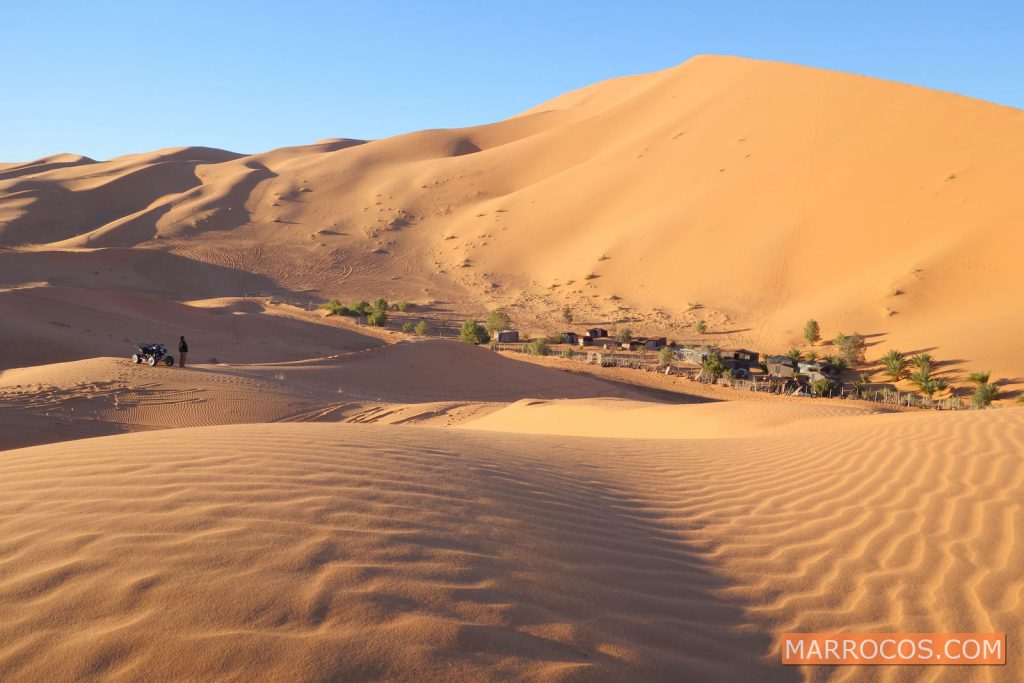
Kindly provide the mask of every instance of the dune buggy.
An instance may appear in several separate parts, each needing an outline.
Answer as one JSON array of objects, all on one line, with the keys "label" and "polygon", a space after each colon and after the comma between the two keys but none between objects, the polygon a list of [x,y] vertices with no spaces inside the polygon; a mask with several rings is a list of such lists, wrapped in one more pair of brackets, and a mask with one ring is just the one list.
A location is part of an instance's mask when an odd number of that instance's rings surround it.
[{"label": "dune buggy", "polygon": [[149,343],[138,344],[136,353],[132,354],[131,359],[135,364],[147,363],[151,367],[162,361],[166,366],[171,366],[175,363],[173,357],[167,354],[167,350],[165,346],[161,344]]}]

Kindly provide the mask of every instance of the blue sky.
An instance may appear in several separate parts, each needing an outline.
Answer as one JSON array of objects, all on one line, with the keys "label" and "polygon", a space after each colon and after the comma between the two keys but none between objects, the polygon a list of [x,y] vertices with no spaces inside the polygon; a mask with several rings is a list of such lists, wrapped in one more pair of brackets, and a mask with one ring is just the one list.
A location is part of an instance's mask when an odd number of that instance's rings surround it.
[{"label": "blue sky", "polygon": [[377,138],[424,128],[463,126],[499,120],[573,88],[617,76],[663,69],[702,53],[728,54],[798,63],[918,84],[1024,108],[1024,2],[912,2],[624,2],[493,1],[463,2],[259,2],[65,2],[0,0],[0,94],[0,161],[26,160],[58,152],[74,152],[97,158],[170,146],[205,145],[249,153],[331,137]]}]

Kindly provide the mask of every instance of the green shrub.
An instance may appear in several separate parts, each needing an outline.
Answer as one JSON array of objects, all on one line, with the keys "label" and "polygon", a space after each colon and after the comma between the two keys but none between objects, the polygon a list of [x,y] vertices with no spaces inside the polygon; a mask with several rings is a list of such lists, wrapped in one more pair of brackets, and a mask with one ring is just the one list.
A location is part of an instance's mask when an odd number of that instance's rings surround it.
[{"label": "green shrub", "polygon": [[548,354],[548,345],[546,340],[542,339],[537,339],[528,343],[526,347],[527,353],[531,355],[544,356]]},{"label": "green shrub", "polygon": [[659,357],[659,368],[667,368],[671,363],[674,355],[673,348],[666,346],[659,350],[658,359]]},{"label": "green shrub", "polygon": [[626,342],[631,341],[633,337],[631,329],[625,328],[617,333],[615,338],[617,342],[622,343]]},{"label": "green shrub", "polygon": [[380,312],[384,312],[388,311],[389,307],[387,300],[383,298],[379,298],[375,300],[371,306],[372,311]]},{"label": "green shrub", "polygon": [[564,348],[560,353],[561,357],[568,359],[571,359],[573,356],[573,350],[570,348]]},{"label": "green shrub", "polygon": [[985,382],[977,385],[972,395],[972,402],[976,407],[983,408],[988,406],[997,398],[999,391],[997,385]]},{"label": "green shrub", "polygon": [[467,343],[476,344],[486,343],[490,340],[490,336],[487,330],[475,320],[469,319],[464,322],[460,330],[460,340]]},{"label": "green shrub", "polygon": [[403,300],[398,302],[392,303],[389,308],[393,311],[406,312],[413,305]]},{"label": "green shrub", "polygon": [[338,299],[333,299],[328,302],[320,306],[320,308],[329,311],[330,315],[343,315],[347,310]]},{"label": "green shrub", "polygon": [[512,328],[512,320],[508,313],[503,309],[496,309],[488,312],[486,323],[486,331],[492,336],[498,331]]},{"label": "green shrub", "polygon": [[708,375],[712,380],[716,380],[724,375],[726,371],[726,367],[719,353],[713,351],[702,364],[702,371]]},{"label": "green shrub", "polygon": [[697,334],[702,334],[706,333],[707,329],[707,325],[705,320],[699,320],[694,324],[694,329]]},{"label": "green shrub", "polygon": [[794,347],[787,351],[786,355],[795,362],[799,362],[805,359],[801,351],[798,348]]},{"label": "green shrub", "polygon": [[561,314],[562,320],[567,324],[571,324],[573,321],[573,314],[571,308],[567,305],[562,308]]},{"label": "green shrub", "polygon": [[814,381],[810,384],[812,395],[820,397],[830,395],[837,389],[835,382],[829,379],[822,378]]},{"label": "green shrub", "polygon": [[421,320],[415,325],[414,329],[414,333],[419,336],[426,336],[428,332],[428,327],[425,321]]},{"label": "green shrub", "polygon": [[413,323],[409,322],[405,322],[402,326],[402,331],[408,334],[413,332],[414,328]]},{"label": "green shrub", "polygon": [[386,325],[387,319],[387,313],[383,310],[372,310],[367,317],[367,324],[372,326],[383,327]]},{"label": "green shrub", "polygon": [[562,333],[559,333],[551,335],[547,338],[548,343],[553,344],[561,344],[566,343],[566,336]]},{"label": "green shrub", "polygon": [[804,339],[812,346],[821,339],[820,334],[820,328],[818,323],[815,319],[811,319],[806,322],[804,329]]},{"label": "green shrub", "polygon": [[838,349],[840,353],[847,361],[851,365],[863,362],[864,358],[865,339],[857,333],[846,335],[840,332],[833,341],[834,346]]}]

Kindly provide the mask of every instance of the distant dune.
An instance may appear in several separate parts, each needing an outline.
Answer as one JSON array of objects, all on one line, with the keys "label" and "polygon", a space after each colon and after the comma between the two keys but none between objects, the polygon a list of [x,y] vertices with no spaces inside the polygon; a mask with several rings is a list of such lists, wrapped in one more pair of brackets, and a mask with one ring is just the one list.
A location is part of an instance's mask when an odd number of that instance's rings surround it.
[{"label": "distant dune", "polygon": [[[510,306],[522,323],[543,329],[559,326],[557,312],[568,303],[579,320],[615,323],[686,339],[696,318],[706,319],[716,339],[782,352],[798,338],[804,320],[816,317],[828,338],[840,331],[873,334],[871,356],[891,345],[904,350],[929,349],[961,370],[990,369],[1003,380],[1024,377],[1024,363],[1016,346],[1024,305],[1005,293],[1017,290],[1018,254],[1024,253],[1024,207],[1015,197],[1024,179],[1024,112],[947,93],[785,64],[706,55],[659,73],[616,79],[564,95],[503,122],[463,129],[425,131],[369,142],[342,139],[246,156],[204,148],[171,149],[101,162],[64,155],[4,168],[0,174],[0,246],[7,245],[5,269],[24,259],[39,273],[37,250],[68,254],[90,273],[89,262],[111,257],[78,249],[145,247],[243,274],[216,282],[207,296],[242,295],[244,277],[264,279],[264,288],[353,297],[375,296],[456,302],[464,314],[499,305]],[[174,290],[163,265],[135,285],[141,293]]]}]

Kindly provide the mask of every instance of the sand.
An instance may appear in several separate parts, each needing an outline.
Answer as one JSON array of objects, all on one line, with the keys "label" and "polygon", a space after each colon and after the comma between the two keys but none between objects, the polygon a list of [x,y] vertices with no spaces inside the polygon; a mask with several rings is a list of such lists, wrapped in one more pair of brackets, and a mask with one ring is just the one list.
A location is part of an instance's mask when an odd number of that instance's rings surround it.
[{"label": "sand", "polygon": [[0,174],[0,272],[24,272],[12,279],[88,289],[120,290],[178,300],[270,291],[304,301],[338,297],[447,302],[446,312],[428,312],[439,323],[507,305],[525,330],[559,331],[561,306],[571,305],[576,320],[696,341],[693,322],[706,319],[712,340],[781,353],[800,340],[803,322],[816,317],[827,340],[840,331],[871,335],[870,359],[892,346],[905,351],[927,350],[944,361],[955,384],[971,371],[988,369],[1017,392],[1024,370],[1018,347],[1023,305],[1002,293],[1017,289],[1017,256],[1024,248],[1019,226],[1024,214],[1015,192],[1024,179],[1024,112],[947,93],[799,66],[708,55],[661,72],[608,81],[562,96],[502,122],[462,129],[423,131],[376,141],[336,140],[246,156],[207,148],[176,148],[100,161],[67,155],[6,167]]},{"label": "sand", "polygon": [[[7,451],[0,460],[3,577],[0,581],[0,671],[5,679],[325,679],[738,680],[857,679],[860,671],[782,668],[776,662],[777,633],[807,630],[1006,630],[1008,644],[1021,637],[1021,556],[1024,412],[996,411],[957,415],[929,414],[831,418],[793,435],[670,440],[572,438],[386,425],[243,425],[133,434]],[[878,680],[948,680],[969,675],[964,669],[873,669]],[[1024,671],[1012,656],[1006,667],[974,670],[971,680],[1017,680]]]},{"label": "sand", "polygon": [[[1024,674],[1018,647],[1024,632],[1024,411],[1012,404],[1024,381],[1019,351],[1023,305],[1014,296],[1024,211],[1013,192],[1024,180],[1024,113],[950,94],[798,66],[702,56],[670,70],[595,84],[494,124],[367,141],[342,138],[250,155],[189,146],[98,161],[68,153],[0,167],[0,680],[399,680],[1020,681]],[[938,357],[937,371],[963,393],[968,371],[991,369],[1003,392],[996,409],[965,412],[887,411],[859,401],[779,397],[698,384],[680,377],[489,351],[451,339],[462,320],[505,305],[523,333],[603,326],[777,353],[798,342],[804,320],[817,317],[825,336],[857,330],[868,336],[868,369],[889,346]],[[793,631],[1005,631],[1009,654],[1006,667],[782,667],[780,634]],[[323,300],[379,298],[414,303],[379,329],[316,310]],[[175,345],[180,334],[190,340],[189,368],[135,366],[128,359],[138,341]],[[423,319],[428,339],[399,331]]]}]

